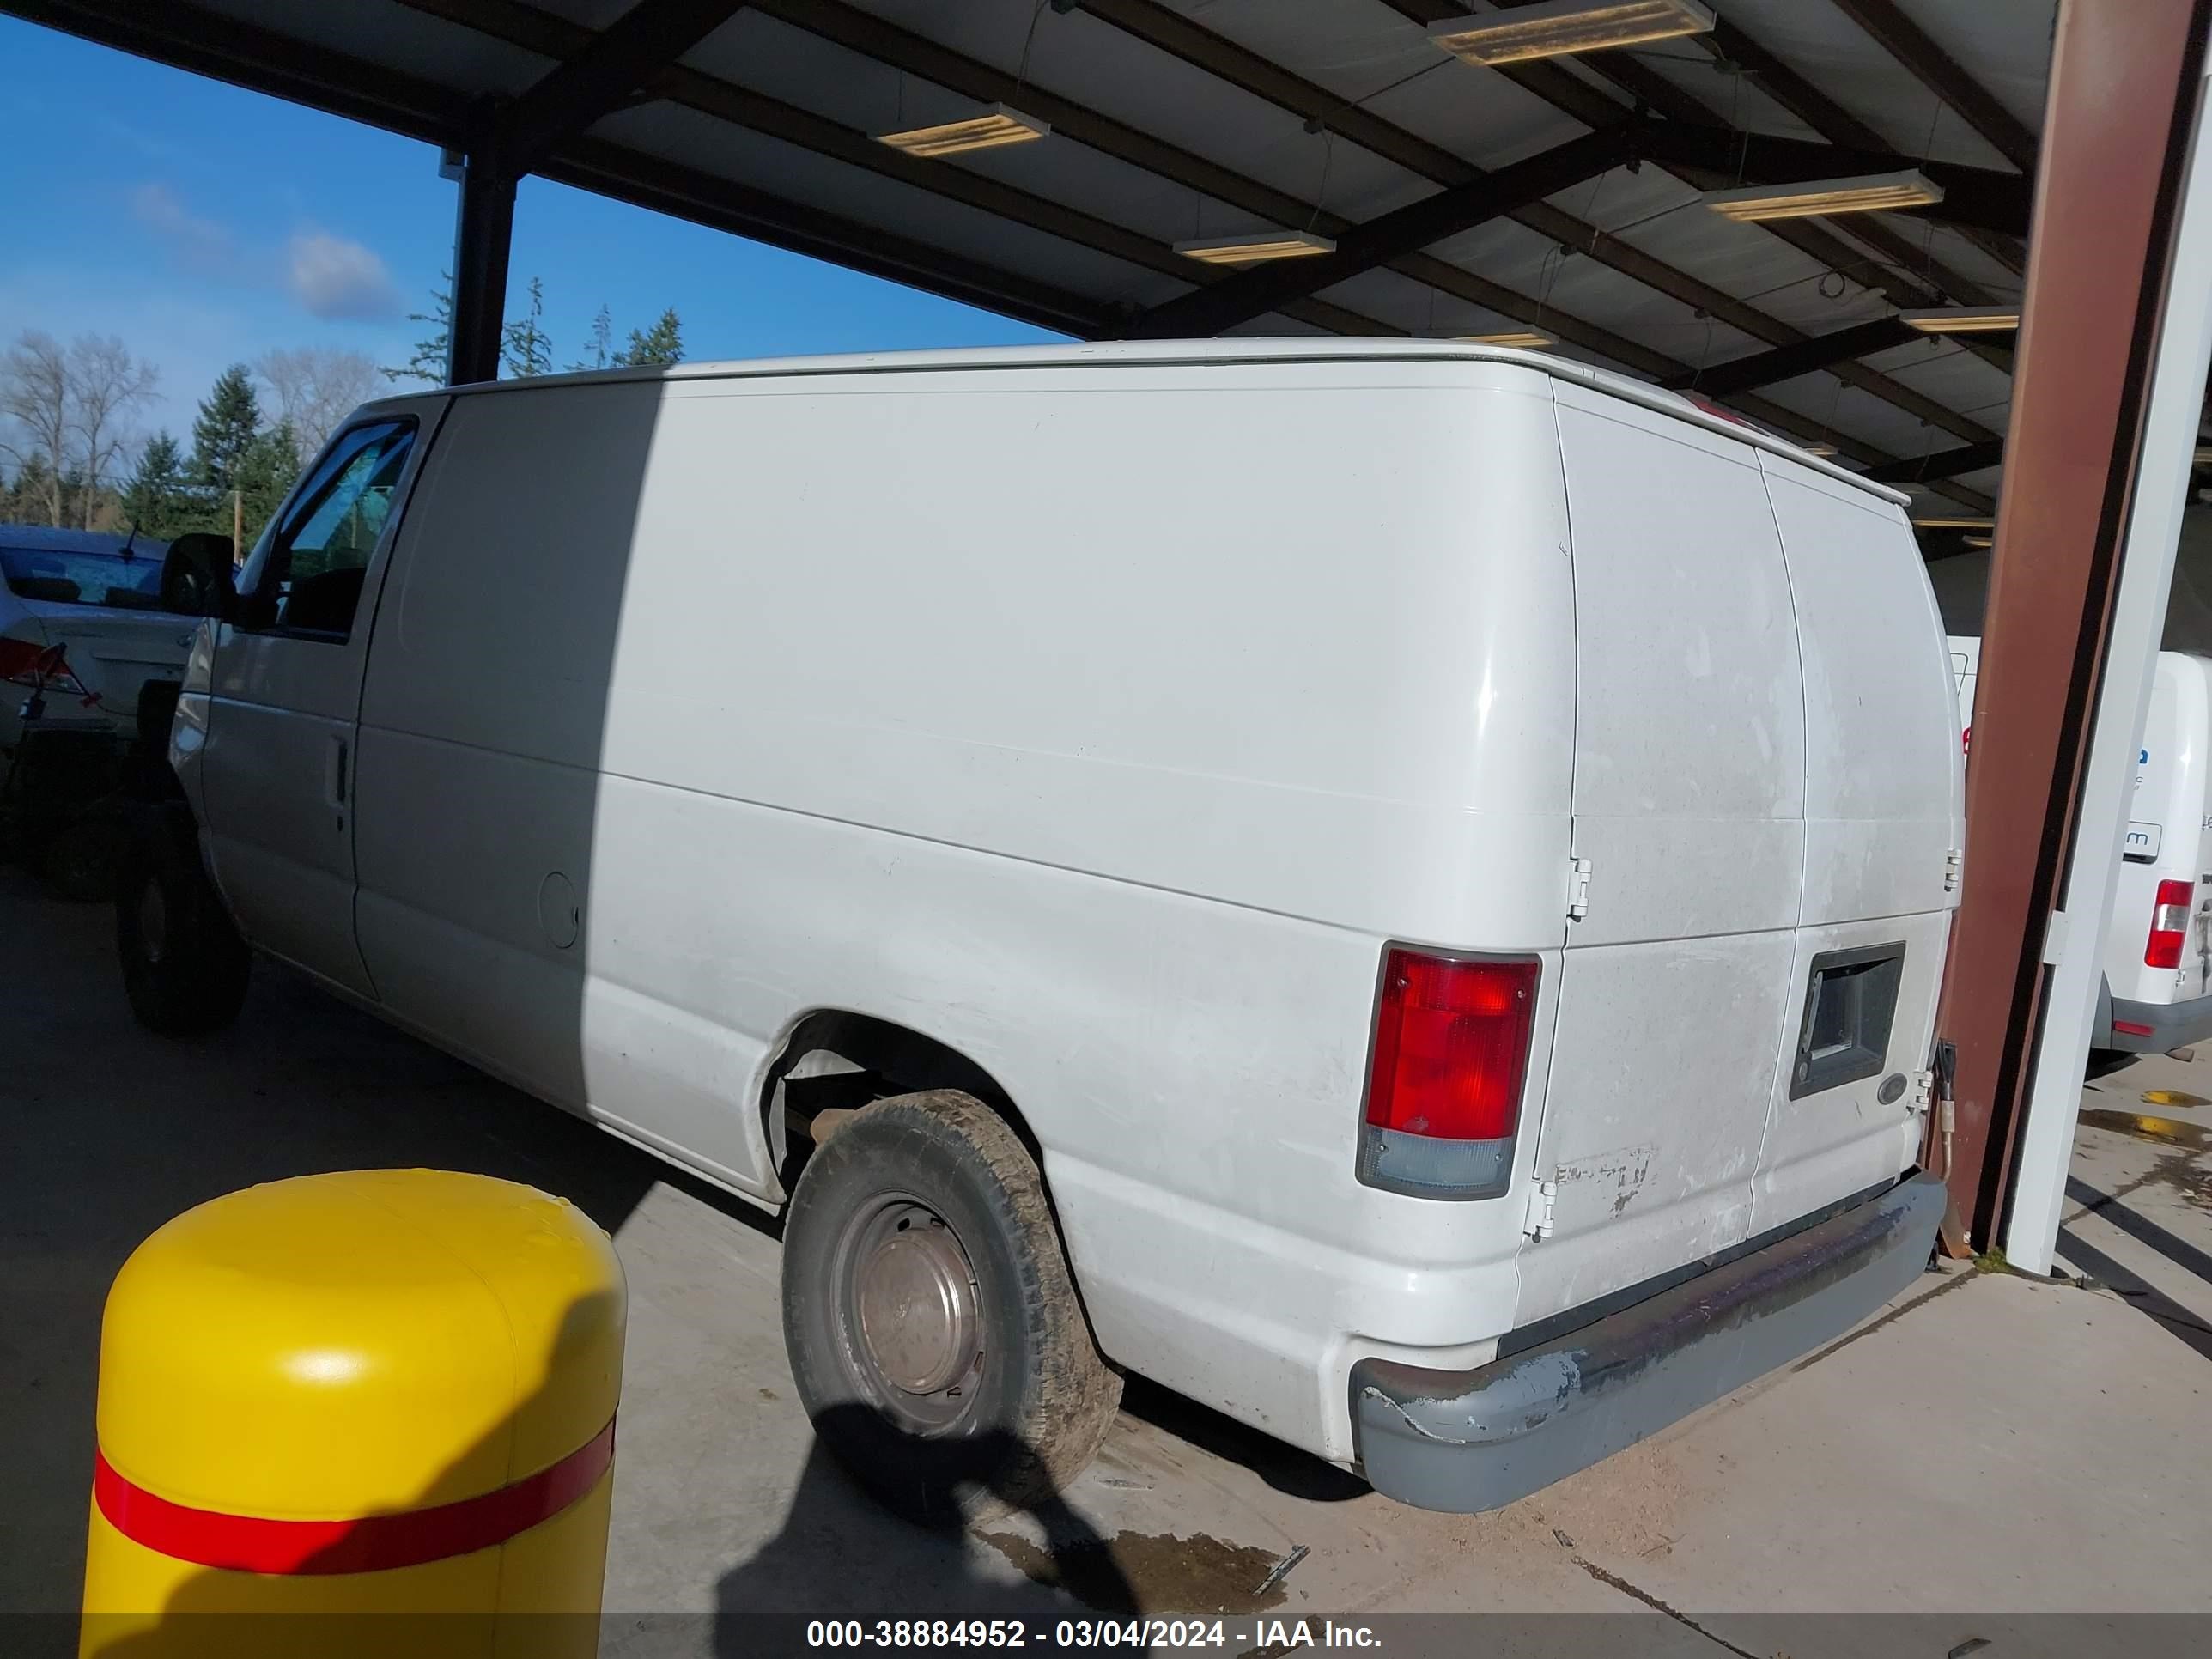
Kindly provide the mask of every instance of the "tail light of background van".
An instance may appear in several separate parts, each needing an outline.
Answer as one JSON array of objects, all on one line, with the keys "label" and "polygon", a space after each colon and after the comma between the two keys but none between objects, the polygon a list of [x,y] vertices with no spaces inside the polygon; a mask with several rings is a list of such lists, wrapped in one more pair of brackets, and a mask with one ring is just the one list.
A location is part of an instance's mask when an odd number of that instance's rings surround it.
[{"label": "tail light of background van", "polygon": [[1540,963],[1528,958],[1457,958],[1395,947],[1386,951],[1373,1032],[1357,1176],[1365,1185],[1414,1196],[1452,1200],[1498,1196],[1508,1188],[1534,1014]]},{"label": "tail light of background van", "polygon": [[2177,969],[2180,965],[2193,902],[2193,883],[2186,880],[2163,880],[2159,883],[2144,957],[2147,967]]}]

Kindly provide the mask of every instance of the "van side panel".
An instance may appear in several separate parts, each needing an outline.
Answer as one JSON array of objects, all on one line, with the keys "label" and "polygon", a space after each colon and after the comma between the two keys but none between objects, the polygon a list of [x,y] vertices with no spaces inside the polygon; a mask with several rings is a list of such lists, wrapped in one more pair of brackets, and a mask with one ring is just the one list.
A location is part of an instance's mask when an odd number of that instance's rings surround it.
[{"label": "van side panel", "polygon": [[[1881,1098],[1886,1080],[1919,1073],[1928,1063],[1941,968],[1956,896],[1948,878],[1948,854],[1964,846],[1962,775],[1942,625],[1921,559],[1901,509],[1840,485],[1806,465],[1761,453],[1792,591],[1806,698],[1806,866],[1801,932],[1788,981],[1791,1000],[1753,1206],[1753,1231],[1761,1232],[1893,1178],[1912,1163],[1921,1127],[1909,1086]],[[1881,1068],[1872,1074],[1790,1098],[1791,1073],[1814,959],[1826,951],[1904,944],[1905,959]]]},{"label": "van side panel", "polygon": [[1554,1051],[1535,1175],[1557,1182],[1552,1234],[1523,1251],[1518,1320],[1538,1320],[1737,1243],[1749,1232],[1752,1177],[1763,1138],[1788,999],[1803,863],[1804,711],[1789,583],[1753,449],[1586,388],[1563,383],[1554,392],[1572,522],[1577,665],[1574,828],[1577,854],[1591,860],[1588,915],[1567,933]]}]

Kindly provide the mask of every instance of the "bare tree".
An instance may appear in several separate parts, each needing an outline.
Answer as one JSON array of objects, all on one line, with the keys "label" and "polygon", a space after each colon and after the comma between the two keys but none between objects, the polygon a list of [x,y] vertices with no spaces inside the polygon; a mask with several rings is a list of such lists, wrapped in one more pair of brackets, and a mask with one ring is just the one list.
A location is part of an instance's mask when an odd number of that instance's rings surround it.
[{"label": "bare tree", "polygon": [[274,393],[280,421],[289,423],[304,456],[312,457],[320,450],[331,431],[356,407],[382,389],[374,361],[362,352],[329,348],[310,347],[268,351],[254,367]]},{"label": "bare tree", "polygon": [[82,525],[91,529],[103,472],[118,460],[133,437],[129,423],[131,414],[157,396],[158,368],[134,358],[119,337],[85,335],[72,341],[67,356],[69,426],[79,441],[77,456],[82,476]]},{"label": "bare tree", "polygon": [[0,363],[0,414],[14,428],[0,440],[0,452],[15,459],[28,477],[38,462],[37,475],[47,491],[49,522],[58,526],[63,512],[64,448],[70,429],[71,390],[69,359],[59,343],[41,331],[22,331]]}]

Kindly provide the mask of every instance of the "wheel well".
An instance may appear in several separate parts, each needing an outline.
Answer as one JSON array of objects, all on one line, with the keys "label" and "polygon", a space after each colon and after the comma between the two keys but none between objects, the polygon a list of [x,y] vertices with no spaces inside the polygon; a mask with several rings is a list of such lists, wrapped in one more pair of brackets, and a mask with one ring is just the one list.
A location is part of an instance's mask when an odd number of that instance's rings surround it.
[{"label": "wheel well", "polygon": [[784,1191],[791,1192],[805,1157],[814,1145],[811,1131],[814,1119],[826,1110],[862,1107],[875,1099],[928,1089],[957,1089],[981,1101],[1012,1129],[1043,1174],[1042,1147],[1009,1094],[983,1066],[935,1037],[872,1016],[840,1010],[820,1010],[805,1016],[794,1026],[764,1079],[759,1104],[765,1140],[775,1158]]}]

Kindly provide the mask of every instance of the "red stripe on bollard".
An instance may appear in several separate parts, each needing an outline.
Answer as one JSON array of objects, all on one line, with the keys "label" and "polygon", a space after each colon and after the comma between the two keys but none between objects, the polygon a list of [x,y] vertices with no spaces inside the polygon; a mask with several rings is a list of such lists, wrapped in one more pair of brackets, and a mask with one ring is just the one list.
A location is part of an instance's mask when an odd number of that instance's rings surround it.
[{"label": "red stripe on bollard", "polygon": [[546,1469],[507,1486],[453,1503],[416,1510],[332,1521],[298,1521],[229,1515],[174,1504],[131,1483],[96,1452],[94,1498],[102,1516],[124,1537],[167,1556],[217,1569],[281,1575],[348,1574],[404,1568],[492,1547],[561,1513],[591,1490],[612,1465],[615,1426],[611,1420],[593,1439]]}]

